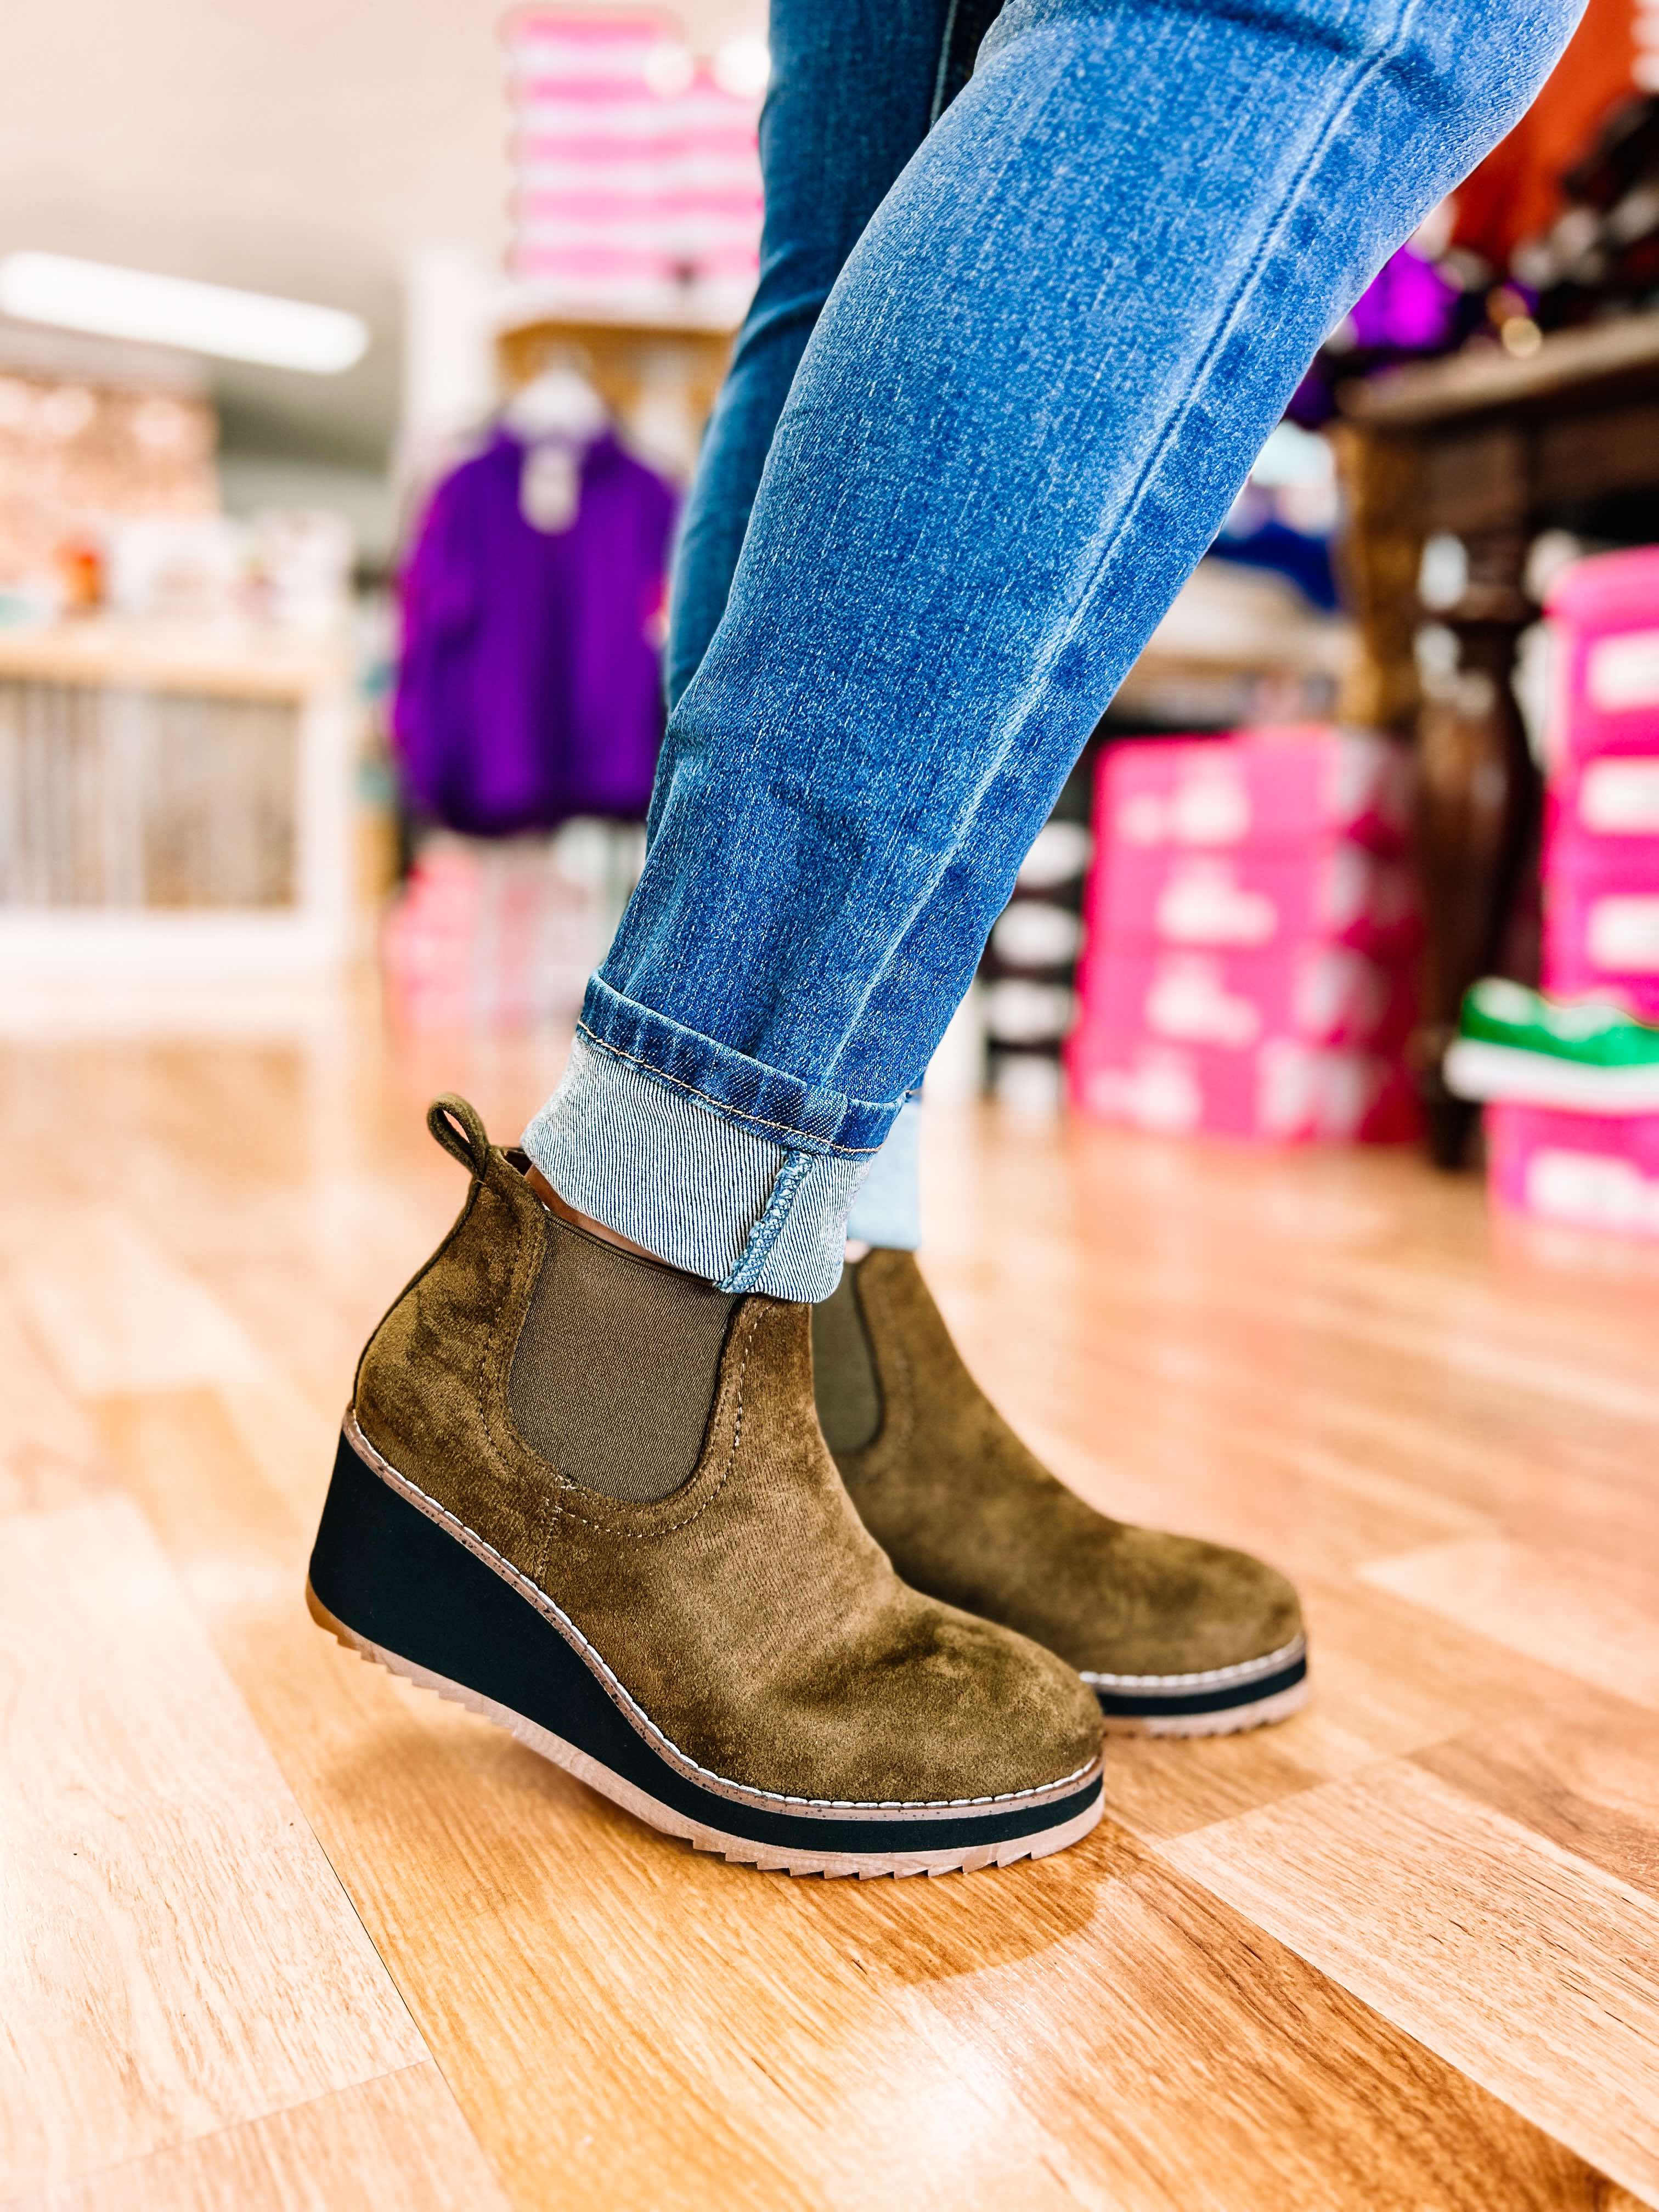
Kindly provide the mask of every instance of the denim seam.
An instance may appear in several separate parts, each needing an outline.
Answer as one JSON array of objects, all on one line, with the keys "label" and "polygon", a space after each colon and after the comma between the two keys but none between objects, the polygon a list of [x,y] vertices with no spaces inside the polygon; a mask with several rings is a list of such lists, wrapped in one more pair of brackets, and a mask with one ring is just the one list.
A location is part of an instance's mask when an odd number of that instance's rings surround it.
[{"label": "denim seam", "polygon": [[751,1232],[734,1270],[719,1287],[729,1294],[743,1294],[751,1290],[789,1218],[797,1189],[811,1170],[813,1155],[793,1150],[781,1168],[767,1204]]},{"label": "denim seam", "polygon": [[837,1153],[846,1157],[872,1157],[880,1146],[851,1147],[824,1139],[810,1138],[792,1125],[774,1121],[748,1112],[659,1068],[653,1063],[601,1037],[580,1020],[576,1030],[595,1047],[631,1063],[655,1079],[700,1100],[724,1117],[755,1128],[775,1131],[788,1140],[784,1148],[793,1153],[818,1154]]},{"label": "denim seam", "polygon": [[961,0],[949,0],[949,6],[942,38],[929,116],[929,129],[939,121],[944,107],[944,97],[949,76],[949,70]]},{"label": "denim seam", "polygon": [[[597,991],[605,1013],[621,1009],[635,1029],[656,1027],[700,1048],[704,1054],[740,1061],[745,1069],[833,1104],[841,1121],[851,1115],[893,1116],[902,1104],[902,1097],[878,1101],[835,1089],[828,1079],[811,1079],[751,1056],[629,995],[607,981],[602,967],[591,976],[577,1025],[586,1028],[595,1042],[629,1056],[611,1036],[594,1031],[586,1020]],[[702,1091],[698,1085],[642,1057],[637,1063],[647,1071],[709,1101],[719,1111],[783,1132],[798,1146],[854,1153],[874,1152],[880,1146],[854,1147],[802,1127],[797,1120],[774,1121],[720,1096]]]}]

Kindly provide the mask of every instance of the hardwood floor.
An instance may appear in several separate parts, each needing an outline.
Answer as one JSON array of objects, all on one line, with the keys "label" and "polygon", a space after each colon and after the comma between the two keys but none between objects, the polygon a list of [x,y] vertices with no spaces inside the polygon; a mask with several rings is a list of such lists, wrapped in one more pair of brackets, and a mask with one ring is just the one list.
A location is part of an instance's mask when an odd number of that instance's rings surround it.
[{"label": "hardwood floor", "polygon": [[359,1343],[457,1206],[461,1180],[420,1126],[429,1092],[459,1086],[514,1133],[558,1073],[556,1045],[383,1042],[373,1013],[349,1003],[266,1034],[66,1036],[0,1048],[0,2203],[66,2212],[493,2208],[1094,2208],[1099,2212],[1572,2212],[1659,2202],[1659,1266],[1641,1251],[1493,1228],[1476,1183],[1437,1180],[1409,1155],[1267,1156],[940,1113],[928,1140],[929,1273],[972,1364],[1036,1446],[1102,1506],[1260,1548],[1303,1581],[1312,1626],[1316,1697],[1304,1717],[1247,1738],[1109,1745],[1107,1822],[1079,1848],[1042,1864],[929,1884],[799,1884],[701,1859],[642,1827],[495,1731],[348,1658],[304,1614],[302,1571]]}]

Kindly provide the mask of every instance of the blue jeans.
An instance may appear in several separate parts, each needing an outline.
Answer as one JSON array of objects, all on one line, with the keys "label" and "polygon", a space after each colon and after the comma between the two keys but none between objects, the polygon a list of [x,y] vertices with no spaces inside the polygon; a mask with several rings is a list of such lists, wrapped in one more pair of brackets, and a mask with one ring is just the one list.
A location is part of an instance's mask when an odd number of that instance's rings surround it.
[{"label": "blue jeans", "polygon": [[[1214,534],[1312,354],[1388,255],[1525,109],[1575,23],[1583,0],[1009,0],[961,94],[927,131],[942,31],[940,0],[888,0],[880,9],[775,0],[775,80],[763,134],[769,209],[763,277],[687,526],[728,545],[794,333],[811,327],[769,443],[724,609],[672,714],[653,799],[645,873],[586,998],[566,1079],[525,1136],[531,1156],[567,1200],[674,1263],[733,1289],[815,1300],[835,1286],[852,1201],[971,977],[987,933],[1085,736]],[[897,157],[904,163],[834,276],[836,248]]]}]

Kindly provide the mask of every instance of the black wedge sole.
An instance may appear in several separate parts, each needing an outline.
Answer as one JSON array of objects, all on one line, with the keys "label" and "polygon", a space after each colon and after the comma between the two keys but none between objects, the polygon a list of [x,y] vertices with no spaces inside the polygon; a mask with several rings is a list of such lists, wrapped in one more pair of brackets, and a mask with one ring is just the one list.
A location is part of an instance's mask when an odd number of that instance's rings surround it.
[{"label": "black wedge sole", "polygon": [[309,1571],[307,1595],[314,1616],[349,1649],[475,1709],[654,1826],[732,1859],[793,1873],[868,1875],[968,1870],[1057,1850],[1091,1828],[1103,1809],[1099,1763],[1045,1790],[945,1805],[823,1804],[755,1790],[697,1767],[659,1732],[557,1608],[375,1453],[350,1423],[342,1438]]}]

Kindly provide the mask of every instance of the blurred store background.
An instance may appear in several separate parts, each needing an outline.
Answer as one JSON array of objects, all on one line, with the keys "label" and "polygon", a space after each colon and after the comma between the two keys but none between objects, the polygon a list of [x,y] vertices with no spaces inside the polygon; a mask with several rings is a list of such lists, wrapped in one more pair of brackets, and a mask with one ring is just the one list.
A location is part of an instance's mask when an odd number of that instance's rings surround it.
[{"label": "blurred store background", "polygon": [[[0,1019],[12,1033],[94,1033],[111,1024],[302,1025],[339,995],[436,1065],[447,1039],[562,1033],[636,872],[660,715],[656,661],[673,514],[755,273],[761,208],[754,132],[768,67],[760,0],[690,0],[675,12],[616,7],[225,8],[185,0],[84,16],[15,0],[0,37]],[[1484,976],[1659,1016],[1659,568],[1639,550],[1659,538],[1659,6],[1598,0],[1534,112],[1383,271],[1323,350],[1206,559],[1101,725],[1030,860],[934,1079],[1033,1115],[1075,1110],[1154,1129],[1272,1141],[1420,1141],[1443,1166],[1477,1158],[1476,1103],[1443,1074],[1467,989]],[[1504,1194],[1606,1228],[1659,1233],[1659,1157],[1590,1084],[1574,1109],[1511,1090],[1495,1113],[1553,1112],[1547,1146],[1591,1163],[1532,1177],[1506,1135]],[[1522,1059],[1584,1060],[1533,1025]]]}]

